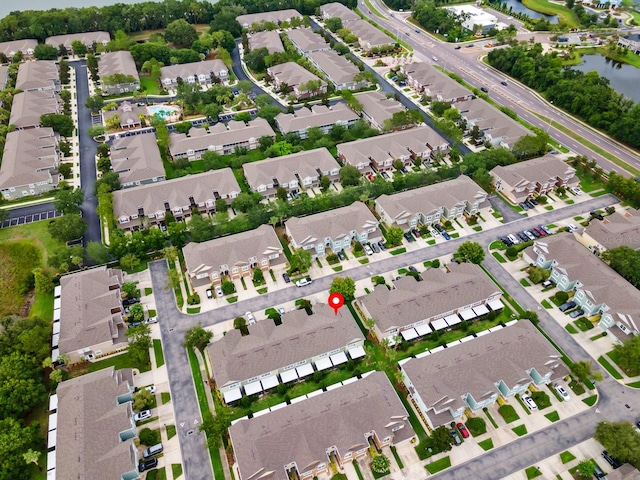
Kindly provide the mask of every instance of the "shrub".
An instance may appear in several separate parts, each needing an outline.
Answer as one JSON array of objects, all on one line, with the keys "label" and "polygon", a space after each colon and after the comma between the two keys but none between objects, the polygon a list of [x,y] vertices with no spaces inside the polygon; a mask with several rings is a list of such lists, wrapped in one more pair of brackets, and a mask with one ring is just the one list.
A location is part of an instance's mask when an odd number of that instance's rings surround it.
[{"label": "shrub", "polygon": [[379,474],[383,474],[389,471],[390,466],[390,462],[389,458],[384,455],[378,455],[373,458],[371,463],[371,467],[374,472]]},{"label": "shrub", "polygon": [[435,259],[431,261],[431,264],[432,268],[439,268],[440,266],[440,261],[439,259]]},{"label": "shrub", "polygon": [[140,431],[139,435],[140,443],[149,446],[155,445],[161,442],[160,436],[159,432],[155,430],[151,430],[150,428],[145,428]]},{"label": "shrub", "polygon": [[546,392],[538,391],[531,393],[531,397],[541,410],[542,409],[549,407],[551,404],[549,396]]},{"label": "shrub", "polygon": [[235,287],[233,282],[227,280],[223,282],[221,287],[225,296],[233,293],[235,292]]},{"label": "shrub", "polygon": [[567,302],[567,301],[569,297],[568,293],[563,291],[558,291],[555,296],[556,300],[559,302],[563,303]]},{"label": "shrub", "polygon": [[190,305],[195,305],[200,304],[200,299],[199,294],[195,293],[194,293],[187,298],[187,303]]},{"label": "shrub", "polygon": [[508,257],[512,259],[516,257],[517,257],[518,250],[513,246],[511,246],[506,249],[505,253],[507,256]]},{"label": "shrub", "polygon": [[486,421],[482,418],[476,417],[472,417],[467,420],[466,426],[471,434],[473,436],[477,436],[486,433]]}]

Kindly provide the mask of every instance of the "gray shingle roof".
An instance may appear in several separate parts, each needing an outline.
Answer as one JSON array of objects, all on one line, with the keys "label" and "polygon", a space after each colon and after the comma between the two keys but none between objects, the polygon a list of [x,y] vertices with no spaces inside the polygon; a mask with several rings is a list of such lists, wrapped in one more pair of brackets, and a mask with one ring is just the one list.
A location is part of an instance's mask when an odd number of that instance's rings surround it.
[{"label": "gray shingle roof", "polygon": [[120,441],[119,433],[134,428],[130,403],[118,404],[117,397],[128,393],[132,389],[130,369],[115,371],[113,366],[109,368],[77,377],[60,383],[57,388],[58,403],[57,418],[56,477],[62,479],[81,479],[112,480],[121,478],[124,473],[138,470],[134,453],[136,448],[132,439]]},{"label": "gray shingle roof", "polygon": [[382,332],[392,329],[409,325],[421,320],[428,319],[457,310],[468,305],[486,300],[489,296],[500,296],[500,290],[478,266],[470,263],[464,263],[459,265],[449,264],[449,274],[440,268],[431,268],[422,273],[423,281],[418,282],[412,277],[406,276],[394,282],[396,288],[390,290],[384,285],[376,286],[373,292],[358,299],[363,304]]},{"label": "gray shingle roof", "polygon": [[133,76],[136,81],[139,81],[139,77],[135,62],[131,54],[127,51],[106,52],[99,56],[99,75],[102,77],[113,75],[119,73]]},{"label": "gray shingle roof", "polygon": [[16,80],[16,89],[24,91],[50,88],[59,81],[59,72],[55,61],[41,60],[31,61],[20,64]]},{"label": "gray shingle roof", "polygon": [[13,131],[7,134],[5,147],[0,168],[0,189],[23,186],[51,180],[52,176],[49,170],[55,170],[58,162],[57,140],[52,128],[44,128]]},{"label": "gray shingle roof", "polygon": [[338,55],[335,51],[331,50],[326,51],[315,52],[309,55],[311,59],[318,67],[331,80],[337,84],[346,84],[354,81],[354,76],[360,73],[358,68],[351,62],[343,56]]},{"label": "gray shingle roof", "polygon": [[253,50],[265,47],[269,53],[284,52],[284,46],[277,31],[270,31],[266,30],[252,34],[249,38],[249,44],[250,50]]},{"label": "gray shingle roof", "polygon": [[287,10],[282,10],[258,13],[241,15],[235,18],[241,26],[250,26],[255,23],[266,22],[272,22],[278,24],[285,21],[289,21],[294,17],[302,18],[302,15],[296,9],[285,9]]},{"label": "gray shingle roof", "polygon": [[320,8],[325,18],[333,18],[337,17],[342,19],[343,25],[348,22],[361,19],[359,15],[342,4],[337,2],[325,4],[320,7]]},{"label": "gray shingle roof", "polygon": [[[237,462],[243,479],[268,478],[274,480],[288,480],[284,466],[295,461],[300,474],[309,470],[315,465],[328,462],[326,450],[334,445],[342,455],[368,447],[365,434],[374,430],[380,439],[394,435],[396,442],[413,437],[415,433],[406,419],[408,415],[386,375],[381,372],[374,372],[365,378],[341,387],[255,418],[241,421],[231,426],[229,430]],[[392,432],[393,427],[401,427],[398,431]]]},{"label": "gray shingle roof", "polygon": [[470,96],[471,92],[447,75],[425,62],[416,62],[411,64],[402,66],[400,70],[417,83],[419,86],[427,88],[432,98],[438,95],[445,101],[449,99],[454,99],[462,97]]},{"label": "gray shingle roof", "polygon": [[522,137],[529,135],[533,136],[533,132],[525,128],[519,123],[481,99],[476,97],[476,99],[466,101],[456,105],[463,117],[490,135],[494,139],[500,139],[510,145]]},{"label": "gray shingle roof", "polygon": [[[543,335],[538,332],[531,322],[524,320],[489,334],[420,358],[412,358],[401,367],[404,370],[427,407],[438,404],[442,405],[451,400],[450,407],[455,410],[463,406],[462,395],[469,393],[477,400],[498,392],[495,383],[503,380],[510,389],[518,384],[531,382],[526,370],[533,368],[542,376],[562,364],[559,353]],[[566,373],[566,368],[560,367],[560,375]]]},{"label": "gray shingle roof", "polygon": [[172,133],[170,136],[170,151],[172,156],[186,155],[187,150],[199,151],[209,149],[211,150],[216,148],[220,149],[225,146],[248,141],[250,139],[258,139],[263,136],[269,136],[274,137],[275,133],[267,121],[262,118],[258,117],[245,124],[245,122],[231,121],[226,125],[220,122],[209,127],[209,133],[203,128],[191,128],[189,135],[178,133]]},{"label": "gray shingle roof", "polygon": [[505,166],[497,166],[492,169],[491,173],[499,177],[512,187],[519,186],[525,187],[532,183],[539,183],[543,184],[550,181],[554,183],[556,178],[560,178],[571,177],[575,175],[575,169],[565,162],[553,155],[545,155],[545,156]]},{"label": "gray shingle roof", "polygon": [[276,326],[269,318],[248,327],[250,335],[242,337],[239,330],[231,330],[223,337],[211,343],[207,348],[213,367],[216,383],[221,386],[246,380],[255,376],[276,370],[333,350],[363,339],[363,335],[347,309],[341,309],[336,316],[333,310],[323,303],[314,306],[314,315],[308,316],[304,310],[296,310],[285,314],[282,319],[282,325]]},{"label": "gray shingle roof", "polygon": [[396,41],[366,21],[359,19],[358,20],[350,21],[346,26],[358,39],[361,46],[369,45],[369,48],[378,47],[389,45],[394,45]]},{"label": "gray shingle roof", "polygon": [[103,267],[93,269],[64,276],[60,280],[61,289],[60,336],[59,347],[61,352],[72,352],[110,341],[114,343],[127,343],[126,338],[123,334],[123,322],[120,310],[122,306],[119,287],[122,282],[122,274],[119,270]]},{"label": "gray shingle roof", "polygon": [[392,219],[399,220],[412,217],[419,213],[427,215],[444,207],[450,209],[461,204],[472,203],[478,201],[483,202],[487,195],[485,191],[467,176],[462,175],[455,179],[391,195],[382,195],[376,199],[376,204]]},{"label": "gray shingle roof", "polygon": [[3,42],[0,43],[0,52],[4,54],[8,57],[12,57],[15,53],[19,51],[25,54],[29,50],[33,51],[38,44],[38,41],[34,39],[22,39],[18,40]]},{"label": "gray shingle roof", "polygon": [[359,119],[359,116],[353,111],[343,102],[339,102],[329,107],[320,104],[312,106],[310,111],[308,108],[301,108],[291,113],[281,113],[277,115],[275,119],[279,129],[284,133],[306,129],[313,127],[321,127],[338,124],[345,124]]},{"label": "gray shingle roof", "polygon": [[159,149],[157,144],[155,135],[152,132],[128,137],[122,137],[114,140],[111,150],[111,161],[113,170],[118,173],[121,184],[134,183],[132,182],[149,180],[153,178],[164,178],[165,174]]},{"label": "gray shingle roof", "polygon": [[59,113],[60,109],[59,101],[57,93],[53,90],[33,90],[16,94],[13,99],[9,123],[19,127],[26,128],[40,125],[40,116],[47,114]]},{"label": "gray shingle roof", "polygon": [[204,61],[173,65],[164,67],[161,67],[161,80],[170,79],[177,79],[178,77],[185,79],[191,76],[208,75],[212,73],[224,72],[229,71],[222,60],[218,59]]},{"label": "gray shingle roof", "polygon": [[224,198],[230,195],[236,195],[240,192],[240,188],[230,168],[226,168],[165,181],[159,183],[143,185],[139,187],[115,191],[113,201],[115,217],[137,215],[139,206],[143,208],[146,215],[165,213],[165,202],[168,202],[171,209],[179,207],[189,208],[190,204],[189,197],[193,197],[196,204],[210,202],[213,208],[216,198],[213,191],[218,191],[220,197]]},{"label": "gray shingle roof", "polygon": [[243,164],[243,168],[247,182],[252,190],[264,185],[273,184],[273,180],[277,179],[280,185],[298,180],[301,186],[305,178],[319,177],[318,169],[322,172],[328,172],[341,169],[339,164],[325,147],[316,149],[250,163]]},{"label": "gray shingle roof", "polygon": [[405,110],[404,106],[393,98],[387,98],[383,92],[375,91],[360,94],[356,96],[357,100],[362,104],[363,112],[365,114],[374,120],[379,126],[383,126],[385,120],[391,118],[394,113],[400,112]]},{"label": "gray shingle roof", "polygon": [[62,43],[67,49],[71,49],[71,45],[73,41],[80,41],[86,45],[91,46],[94,42],[100,44],[105,44],[110,41],[110,36],[108,32],[104,31],[96,31],[92,32],[88,32],[51,36],[45,39],[45,43],[58,48]]},{"label": "gray shingle roof", "polygon": [[322,36],[312,31],[311,28],[299,28],[288,31],[286,34],[295,45],[303,51],[309,51],[325,49],[330,49],[329,45]]},{"label": "gray shingle roof", "polygon": [[616,212],[608,216],[602,221],[591,221],[589,225],[584,229],[585,233],[590,236],[605,248],[610,249],[620,246],[627,246],[634,249],[640,248],[640,211],[635,209],[630,208],[624,211],[617,210]]},{"label": "gray shingle roof", "polygon": [[351,236],[352,231],[361,232],[373,228],[377,228],[379,223],[377,219],[364,203],[357,201],[351,205],[316,214],[300,217],[291,217],[285,224],[287,231],[291,234],[292,238],[298,246],[310,244],[314,245],[329,237],[335,240]]},{"label": "gray shingle roof", "polygon": [[321,85],[326,87],[326,82],[296,63],[292,62],[287,62],[285,63],[269,67],[268,71],[270,75],[280,83],[285,83],[291,87],[298,87],[302,84],[305,84],[312,80],[321,80]]},{"label": "gray shingle roof", "polygon": [[257,261],[275,254],[282,255],[282,247],[273,227],[269,225],[262,225],[256,229],[199,243],[192,242],[183,247],[183,252],[187,271],[191,275],[196,275],[204,273],[219,272],[223,264],[229,267],[247,265],[251,257],[257,257]]}]

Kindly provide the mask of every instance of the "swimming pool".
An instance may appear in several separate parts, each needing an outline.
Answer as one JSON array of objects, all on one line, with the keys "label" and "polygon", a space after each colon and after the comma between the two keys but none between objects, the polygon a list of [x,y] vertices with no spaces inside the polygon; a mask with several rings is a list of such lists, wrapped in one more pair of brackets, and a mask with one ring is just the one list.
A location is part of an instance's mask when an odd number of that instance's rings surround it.
[{"label": "swimming pool", "polygon": [[146,108],[150,116],[157,115],[164,119],[174,116],[179,114],[179,108],[175,106],[164,104],[158,105],[151,105]]}]

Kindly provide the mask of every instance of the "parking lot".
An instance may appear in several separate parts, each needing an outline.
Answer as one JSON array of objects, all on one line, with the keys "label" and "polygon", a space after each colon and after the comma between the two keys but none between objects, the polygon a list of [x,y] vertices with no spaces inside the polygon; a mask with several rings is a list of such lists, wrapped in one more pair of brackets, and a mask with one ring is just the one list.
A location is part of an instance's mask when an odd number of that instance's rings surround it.
[{"label": "parking lot", "polygon": [[62,215],[55,210],[48,210],[48,211],[37,213],[25,215],[21,215],[13,218],[9,218],[0,224],[0,228],[21,225],[33,222],[38,221],[56,218]]}]

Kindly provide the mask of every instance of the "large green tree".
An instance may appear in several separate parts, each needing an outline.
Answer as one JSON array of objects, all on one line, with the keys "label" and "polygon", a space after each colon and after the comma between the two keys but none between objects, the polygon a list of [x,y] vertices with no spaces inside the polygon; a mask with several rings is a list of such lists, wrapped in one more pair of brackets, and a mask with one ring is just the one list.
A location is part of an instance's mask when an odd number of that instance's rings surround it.
[{"label": "large green tree", "polygon": [[87,226],[86,222],[79,214],[68,214],[51,221],[48,226],[49,232],[53,238],[57,239],[63,242],[67,242],[81,238],[85,233]]},{"label": "large green tree", "polygon": [[346,165],[339,170],[342,186],[355,186],[359,185],[362,175],[358,169],[354,166],[350,165]]},{"label": "large green tree", "polygon": [[45,114],[40,117],[40,124],[44,127],[51,127],[54,131],[58,133],[64,137],[72,137],[74,132],[75,126],[72,119],[68,116],[63,114]]},{"label": "large green tree", "polygon": [[198,322],[198,324],[189,328],[185,333],[183,347],[191,349],[197,349],[201,351],[208,345],[211,340],[213,336],[213,332],[206,330]]},{"label": "large green tree", "polygon": [[457,252],[460,257],[464,260],[475,264],[479,264],[483,261],[485,257],[485,253],[484,249],[481,244],[471,241],[467,241],[462,243],[459,247]]},{"label": "large green tree", "polygon": [[598,442],[600,442],[610,455],[622,461],[636,465],[640,465],[640,436],[636,431],[634,425],[629,422],[603,422],[597,424],[594,437]]},{"label": "large green tree", "polygon": [[190,24],[184,19],[179,19],[170,23],[166,28],[164,34],[166,40],[180,47],[189,47],[194,41],[198,39],[198,34],[194,26]]},{"label": "large green tree", "polygon": [[145,324],[140,324],[142,325],[133,326],[127,329],[127,336],[129,340],[128,352],[133,363],[140,367],[146,366],[150,361],[149,354],[149,350],[152,346],[151,334],[150,327]]},{"label": "large green tree", "polygon": [[15,350],[14,352],[0,359],[0,420],[9,417],[19,418],[26,414],[35,406],[43,401],[46,397],[46,392],[39,369],[41,362]]},{"label": "large green tree", "polygon": [[330,288],[330,293],[336,292],[342,294],[346,302],[352,302],[355,298],[355,293],[356,287],[355,282],[352,278],[348,277],[335,277],[332,282]]},{"label": "large green tree", "polygon": [[391,226],[387,229],[385,237],[387,244],[389,247],[400,245],[404,234],[403,228],[395,226]]},{"label": "large green tree", "polygon": [[13,418],[0,419],[0,457],[2,460],[2,468],[0,468],[0,480],[27,480],[31,478],[30,471],[30,467],[22,456],[31,449],[40,449],[44,447],[44,440],[37,431],[39,427],[38,422],[32,422],[29,426],[25,426],[21,420],[17,420]]},{"label": "large green tree", "polygon": [[79,188],[74,189],[60,189],[56,191],[54,202],[54,206],[56,210],[63,214],[70,214],[79,213],[80,207],[84,200],[84,191]]}]

